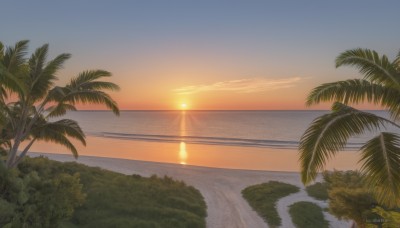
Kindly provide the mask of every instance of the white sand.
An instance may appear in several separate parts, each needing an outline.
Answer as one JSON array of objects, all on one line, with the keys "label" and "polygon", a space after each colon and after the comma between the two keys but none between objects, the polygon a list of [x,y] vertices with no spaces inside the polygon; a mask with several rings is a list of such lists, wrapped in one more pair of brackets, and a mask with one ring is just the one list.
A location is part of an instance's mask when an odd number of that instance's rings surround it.
[{"label": "white sand", "polygon": [[[326,203],[312,199],[304,191],[304,187],[301,183],[299,174],[292,172],[282,172],[260,171],[241,170],[199,167],[195,166],[150,162],[99,157],[79,156],[78,162],[91,166],[95,166],[114,171],[126,174],[137,174],[148,177],[154,174],[160,176],[166,175],[172,177],[177,180],[181,180],[198,189],[204,197],[207,205],[207,211],[208,215],[206,219],[207,227],[214,228],[236,227],[245,228],[249,228],[268,227],[261,217],[256,214],[242,197],[241,191],[248,186],[262,183],[274,180],[291,184],[301,187],[302,191],[296,194],[293,194],[278,201],[277,208],[282,220],[282,227],[287,228],[294,227],[287,211],[287,207],[297,201],[307,201],[316,202],[321,206],[326,207]],[[332,216],[326,214],[325,217],[329,221],[331,227],[350,227],[349,223],[337,220]],[[71,155],[53,154],[46,154],[42,153],[51,159],[61,161],[75,161]],[[31,153],[30,156],[37,156],[41,153]]]}]

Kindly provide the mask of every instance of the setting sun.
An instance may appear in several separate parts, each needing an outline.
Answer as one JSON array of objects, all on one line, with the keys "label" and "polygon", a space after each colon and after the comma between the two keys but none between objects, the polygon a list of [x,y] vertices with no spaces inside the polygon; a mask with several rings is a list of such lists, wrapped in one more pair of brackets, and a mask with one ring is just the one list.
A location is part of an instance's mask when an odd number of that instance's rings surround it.
[{"label": "setting sun", "polygon": [[182,103],[180,106],[180,108],[183,110],[188,108],[186,107],[188,107],[186,103]]}]

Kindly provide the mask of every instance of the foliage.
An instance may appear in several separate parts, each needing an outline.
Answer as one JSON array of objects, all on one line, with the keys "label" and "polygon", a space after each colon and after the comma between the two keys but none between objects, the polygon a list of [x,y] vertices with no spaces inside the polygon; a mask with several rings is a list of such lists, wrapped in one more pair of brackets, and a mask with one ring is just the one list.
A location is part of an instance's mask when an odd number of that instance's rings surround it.
[{"label": "foliage", "polygon": [[322,201],[328,200],[328,192],[326,183],[324,183],[318,182],[314,184],[306,187],[306,191],[308,194],[310,196],[318,200],[324,200]]},{"label": "foliage", "polygon": [[[381,132],[387,125],[399,126],[394,122],[400,118],[400,51],[392,62],[384,55],[380,56],[377,52],[367,49],[358,49],[345,51],[336,58],[336,67],[351,66],[357,68],[364,77],[363,79],[354,79],[324,84],[313,89],[307,99],[307,104],[311,105],[323,102],[334,102],[331,113],[316,118],[302,136],[299,144],[302,179],[303,183],[307,184],[314,180],[318,172],[322,171],[328,159],[332,158],[339,151],[344,149],[350,137],[356,136],[368,132],[374,132],[376,136],[364,144],[361,150],[361,157],[360,162],[362,166],[361,170],[369,187],[374,193],[377,200],[382,204],[388,207],[400,206],[400,153],[400,135],[389,132]],[[388,111],[391,115],[391,119],[386,119],[373,114],[352,108],[347,104],[359,104],[365,102],[373,103]]]},{"label": "foliage", "polygon": [[253,209],[267,222],[270,227],[277,227],[281,224],[281,220],[276,209],[276,204],[279,199],[299,191],[299,187],[285,183],[274,181],[269,181],[271,182],[250,186],[242,190],[242,195],[248,202]]},{"label": "foliage", "polygon": [[26,168],[8,170],[2,165],[0,165],[0,226],[9,228],[30,227],[36,228],[49,227],[57,227],[61,221],[71,217],[75,208],[83,203],[85,196],[82,192],[82,186],[79,182],[79,174],[75,173],[71,174],[56,172],[50,172],[46,169],[24,169]]},{"label": "foliage", "polygon": [[373,209],[372,208],[372,212],[377,214],[381,218],[378,218],[379,223],[382,223],[379,225],[382,225],[382,228],[386,228],[399,227],[400,225],[400,212],[398,209],[397,211],[391,210],[386,210],[381,207],[378,206]]},{"label": "foliage", "polygon": [[105,227],[205,227],[206,205],[199,191],[179,181],[175,181],[168,177],[160,178],[153,176],[149,178],[144,178],[137,175],[128,176],[109,171],[74,163],[63,163],[50,160],[46,158],[27,158],[18,165],[18,169],[8,169],[2,168],[0,180],[0,227],[94,227],[98,228]]},{"label": "foliage", "polygon": [[329,212],[340,219],[352,220],[356,222],[358,227],[375,227],[374,224],[383,226],[384,227],[396,227],[400,225],[400,223],[396,223],[395,216],[400,216],[400,213],[385,209],[377,204],[377,201],[374,194],[365,186],[368,184],[360,173],[356,171],[339,171],[327,172],[327,171],[323,173],[324,183],[327,186],[329,198]]},{"label": "foliage", "polygon": [[[64,62],[70,58],[70,54],[61,54],[47,62],[49,48],[48,43],[36,49],[29,58],[26,58],[28,41],[19,41],[12,47],[5,47],[0,41],[0,148],[7,150],[6,167],[11,168],[16,166],[28,152],[33,143],[40,140],[50,142],[57,143],[66,147],[77,157],[78,153],[70,138],[76,139],[85,145],[85,135],[76,121],[67,119],[59,119],[55,121],[50,121],[55,117],[61,117],[71,110],[76,110],[75,104],[80,103],[104,104],[107,108],[112,110],[115,114],[120,114],[116,103],[104,90],[119,90],[118,86],[113,83],[99,80],[105,77],[110,77],[112,73],[102,70],[95,70],[85,71],[79,74],[63,87],[55,86],[58,71],[62,68]],[[26,143],[25,148],[20,148],[22,142]]]},{"label": "foliage", "polygon": [[328,228],[329,226],[329,222],[325,220],[322,210],[319,206],[313,203],[309,202],[301,201],[302,202],[297,202],[289,206],[289,214],[291,215],[293,223],[294,223],[297,228]]},{"label": "foliage", "polygon": [[340,219],[352,220],[356,222],[359,227],[364,227],[366,224],[366,218],[371,215],[371,209],[376,202],[371,193],[365,188],[345,188],[335,188],[329,191],[329,195],[330,199],[329,204],[329,212],[335,216]]},{"label": "foliage", "polygon": [[326,186],[327,184],[329,199],[329,212],[339,219],[354,220],[358,226],[363,227],[366,225],[366,217],[371,215],[371,209],[376,203],[373,194],[366,188],[364,179],[360,173],[356,171],[337,171],[329,172],[325,171],[323,175]]},{"label": "foliage", "polygon": [[80,176],[80,182],[83,186],[82,190],[86,195],[86,199],[82,206],[76,208],[70,220],[63,223],[63,227],[97,227],[95,228],[117,227],[205,227],[206,205],[199,191],[191,187],[180,181],[175,181],[168,177],[161,178],[154,176],[147,178],[136,175],[125,175],[98,168],[90,167],[72,162],[63,163],[49,160],[44,158],[35,158],[19,164],[20,169],[25,171],[36,170],[41,170],[39,173],[43,172],[60,173],[71,175],[78,172]]},{"label": "foliage", "polygon": [[326,185],[328,189],[341,188],[339,187],[348,188],[361,188],[365,187],[365,181],[362,176],[360,172],[351,170],[345,171],[340,171],[334,170],[336,171],[324,171],[323,174],[323,178]]}]

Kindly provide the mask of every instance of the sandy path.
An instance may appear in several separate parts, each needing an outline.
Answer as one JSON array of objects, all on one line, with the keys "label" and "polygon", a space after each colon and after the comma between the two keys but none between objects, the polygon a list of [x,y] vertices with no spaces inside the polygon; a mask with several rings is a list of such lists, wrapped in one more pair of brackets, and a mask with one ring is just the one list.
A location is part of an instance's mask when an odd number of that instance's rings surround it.
[{"label": "sandy path", "polygon": [[[234,228],[258,228],[267,227],[267,224],[250,207],[246,201],[241,197],[241,190],[248,186],[274,180],[289,183],[301,187],[299,173],[283,172],[257,171],[210,168],[173,164],[140,161],[106,158],[84,156],[80,156],[78,162],[91,166],[97,166],[106,169],[126,174],[137,174],[148,177],[154,174],[160,176],[166,175],[172,177],[177,180],[181,180],[198,189],[204,197],[207,205],[207,211],[208,215],[206,219],[207,227],[214,228],[223,228],[227,227]],[[300,195],[295,194],[287,197],[279,201],[278,210],[282,215],[282,220],[286,223],[281,227],[292,227],[291,220],[288,216],[286,206],[301,200],[305,197],[299,193]],[[74,161],[71,155],[51,154],[42,154],[52,159],[60,161]],[[346,227],[337,225],[334,220],[333,227]],[[31,153],[31,156],[36,156],[40,153]]]}]

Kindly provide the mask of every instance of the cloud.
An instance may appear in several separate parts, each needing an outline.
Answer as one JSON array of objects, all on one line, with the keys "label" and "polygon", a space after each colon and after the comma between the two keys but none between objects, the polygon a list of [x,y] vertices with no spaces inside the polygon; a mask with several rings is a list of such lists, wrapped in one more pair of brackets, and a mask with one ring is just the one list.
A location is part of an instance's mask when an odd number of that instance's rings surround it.
[{"label": "cloud", "polygon": [[253,93],[274,90],[278,89],[294,87],[298,81],[302,79],[299,77],[290,77],[292,78],[278,79],[254,78],[242,79],[216,82],[212,84],[206,85],[207,84],[199,85],[192,85],[179,88],[172,90],[179,94],[193,94],[201,92],[210,91],[230,91],[240,93]]}]

